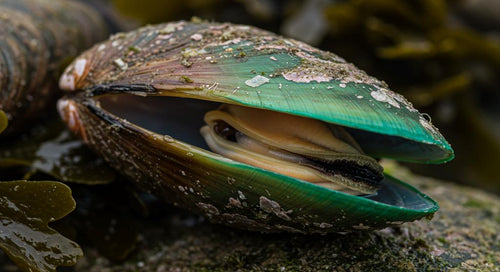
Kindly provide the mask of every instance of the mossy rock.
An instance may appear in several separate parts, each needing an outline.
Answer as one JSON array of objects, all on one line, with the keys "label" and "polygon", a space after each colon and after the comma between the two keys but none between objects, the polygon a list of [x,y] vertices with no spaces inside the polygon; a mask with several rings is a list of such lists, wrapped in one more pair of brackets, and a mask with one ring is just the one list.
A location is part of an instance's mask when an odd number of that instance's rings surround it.
[{"label": "mossy rock", "polygon": [[[264,234],[241,231],[209,223],[199,217],[174,209],[161,218],[150,219],[145,222],[141,241],[135,254],[122,263],[112,262],[101,256],[94,249],[87,249],[84,257],[75,268],[75,271],[249,271],[442,271],[498,271],[500,264],[500,197],[478,190],[424,177],[415,176],[399,166],[389,164],[384,167],[398,177],[407,180],[437,201],[441,207],[432,220],[425,220],[403,224],[399,227],[370,232],[310,236],[279,234]],[[12,271],[8,266],[2,265],[0,271]]]}]

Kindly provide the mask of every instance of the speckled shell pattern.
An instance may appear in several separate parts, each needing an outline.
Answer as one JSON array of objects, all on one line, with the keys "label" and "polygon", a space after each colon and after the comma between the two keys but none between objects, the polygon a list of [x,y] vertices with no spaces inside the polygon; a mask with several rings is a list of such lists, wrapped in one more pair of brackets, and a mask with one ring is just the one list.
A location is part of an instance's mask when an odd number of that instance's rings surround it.
[{"label": "speckled shell pattern", "polygon": [[453,151],[439,131],[402,96],[389,90],[386,84],[374,78],[332,53],[319,50],[299,41],[284,38],[253,27],[229,24],[176,22],[162,25],[145,27],[133,32],[117,34],[106,42],[97,45],[77,58],[66,70],[60,80],[60,88],[68,90],[94,90],[94,94],[105,92],[110,93],[115,92],[186,97],[237,104],[304,116],[362,130],[409,140],[413,144],[398,143],[400,150],[391,150],[389,155],[373,150],[374,155],[393,157],[401,160],[431,163],[448,161],[453,158]]}]

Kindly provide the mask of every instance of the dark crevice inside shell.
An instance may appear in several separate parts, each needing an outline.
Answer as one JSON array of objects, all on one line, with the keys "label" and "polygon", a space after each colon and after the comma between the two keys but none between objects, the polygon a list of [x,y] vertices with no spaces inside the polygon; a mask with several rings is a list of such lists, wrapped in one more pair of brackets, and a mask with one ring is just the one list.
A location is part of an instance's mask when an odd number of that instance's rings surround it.
[{"label": "dark crevice inside shell", "polygon": [[[98,102],[99,107],[112,115],[125,120],[137,126],[161,135],[167,135],[172,138],[183,142],[206,150],[210,150],[204,140],[199,131],[204,124],[203,117],[206,112],[218,108],[220,103],[209,101],[194,99],[171,97],[165,97],[149,96],[145,97],[127,94],[115,95],[105,95],[93,98]],[[432,208],[436,204],[408,189],[406,186],[385,179],[381,182],[379,190],[374,194],[361,196],[369,199],[392,206],[397,206],[415,210],[428,209]],[[352,129],[348,129],[357,137],[369,139],[369,136],[364,136],[363,131]],[[398,141],[396,138],[389,141]],[[373,137],[373,133],[367,133]],[[363,141],[359,144],[363,147]]]},{"label": "dark crevice inside shell", "polygon": [[124,119],[140,127],[159,134],[171,136],[173,138],[206,150],[210,150],[200,133],[200,128],[205,124],[203,117],[206,112],[217,109],[220,103],[208,101],[184,98],[152,96],[143,97],[132,95],[111,95],[99,97],[100,105],[103,109],[116,116]]},{"label": "dark crevice inside shell", "polygon": [[[115,115],[141,127],[159,134],[168,135],[174,138],[198,147],[210,150],[198,130],[204,125],[203,117],[205,113],[218,108],[221,103],[206,100],[183,98],[168,96],[144,96],[129,94],[114,94],[95,96],[101,104],[102,108]],[[431,154],[439,154],[443,151],[435,145],[417,142],[400,137],[380,134],[348,127],[344,127],[360,146],[365,153],[376,158],[394,158],[400,161],[405,161],[406,154],[412,154],[411,156],[417,158],[421,154],[423,162]]]}]

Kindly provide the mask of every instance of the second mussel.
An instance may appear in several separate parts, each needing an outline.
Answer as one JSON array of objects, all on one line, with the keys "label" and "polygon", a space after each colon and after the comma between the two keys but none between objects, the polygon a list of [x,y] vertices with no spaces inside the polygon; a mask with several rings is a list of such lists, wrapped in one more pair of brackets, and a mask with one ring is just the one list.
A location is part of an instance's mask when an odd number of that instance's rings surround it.
[{"label": "second mussel", "polygon": [[124,173],[140,187],[176,205],[204,215],[212,221],[240,228],[265,232],[284,231],[306,233],[318,233],[373,229],[398,224],[431,215],[439,208],[434,201],[412,187],[385,174],[375,158],[387,157],[405,161],[432,163],[446,162],[454,157],[452,149],[436,128],[403,97],[389,90],[386,84],[368,75],[334,54],[318,50],[303,43],[248,26],[200,22],[177,22],[142,28],[133,32],[116,35],[79,56],[66,70],[60,81],[61,88],[75,91],[59,101],[59,112],[70,128],[118,170]]}]

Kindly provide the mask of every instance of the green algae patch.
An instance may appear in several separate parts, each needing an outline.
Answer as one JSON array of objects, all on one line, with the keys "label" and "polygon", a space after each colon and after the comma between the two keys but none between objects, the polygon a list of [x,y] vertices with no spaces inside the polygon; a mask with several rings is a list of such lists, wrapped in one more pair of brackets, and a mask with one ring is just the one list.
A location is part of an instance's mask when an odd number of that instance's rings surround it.
[{"label": "green algae patch", "polygon": [[75,209],[75,202],[71,195],[71,189],[60,182],[46,181],[12,181],[10,182],[0,182],[0,248],[24,271],[56,271],[57,266],[70,266],[75,264],[78,258],[83,256],[81,249],[76,243],[66,238],[48,226],[49,223],[60,219]]},{"label": "green algae patch", "polygon": [[464,203],[464,207],[475,208],[483,208],[488,206],[488,203],[483,202],[475,199],[469,199]]}]

